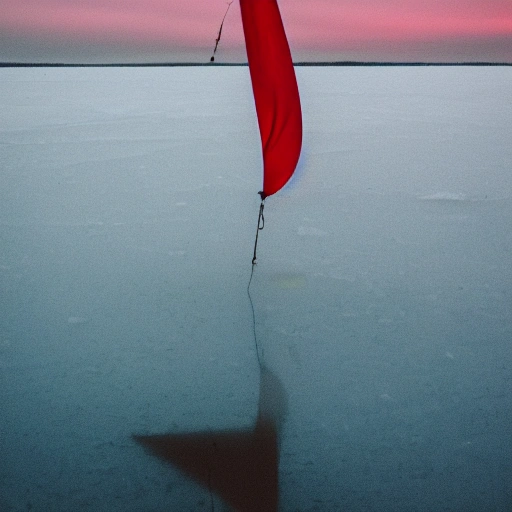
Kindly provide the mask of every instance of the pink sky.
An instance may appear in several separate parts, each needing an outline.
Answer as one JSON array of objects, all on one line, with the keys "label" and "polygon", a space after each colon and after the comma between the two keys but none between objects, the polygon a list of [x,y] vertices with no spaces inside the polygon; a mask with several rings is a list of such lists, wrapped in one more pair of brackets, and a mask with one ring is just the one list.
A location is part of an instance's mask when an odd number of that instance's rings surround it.
[{"label": "pink sky", "polygon": [[[287,32],[294,60],[491,61],[512,62],[512,0],[280,0],[279,4]],[[227,6],[226,0],[0,0],[0,61],[125,62],[184,61],[207,62],[211,55],[221,19]],[[245,61],[245,56],[238,0],[235,0],[228,14],[216,58],[217,62]]]}]

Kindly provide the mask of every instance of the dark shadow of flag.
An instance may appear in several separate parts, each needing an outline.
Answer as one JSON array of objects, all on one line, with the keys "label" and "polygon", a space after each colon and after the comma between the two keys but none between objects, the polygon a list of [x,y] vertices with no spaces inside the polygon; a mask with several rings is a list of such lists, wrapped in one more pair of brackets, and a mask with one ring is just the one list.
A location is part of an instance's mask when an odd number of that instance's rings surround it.
[{"label": "dark shadow of flag", "polygon": [[286,412],[286,398],[282,384],[274,374],[264,367],[261,369],[258,414],[255,426],[249,429],[144,436],[134,435],[134,439],[156,456],[172,464],[195,481],[220,497],[237,511],[244,512],[277,512],[279,495],[278,474],[279,452],[279,438]]}]

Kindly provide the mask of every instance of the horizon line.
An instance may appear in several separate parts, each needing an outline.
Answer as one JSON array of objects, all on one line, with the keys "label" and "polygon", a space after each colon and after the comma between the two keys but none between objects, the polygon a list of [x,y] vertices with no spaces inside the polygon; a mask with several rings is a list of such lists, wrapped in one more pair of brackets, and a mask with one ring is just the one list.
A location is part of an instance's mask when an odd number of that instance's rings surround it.
[{"label": "horizon line", "polygon": [[[125,63],[74,63],[52,62],[0,62],[0,68],[13,67],[233,67],[248,66],[247,62],[224,63],[212,62],[175,62]],[[393,61],[299,61],[292,64],[295,66],[304,67],[313,66],[320,67],[363,66],[512,66],[510,62],[469,61],[451,62],[419,61],[415,62]]]}]

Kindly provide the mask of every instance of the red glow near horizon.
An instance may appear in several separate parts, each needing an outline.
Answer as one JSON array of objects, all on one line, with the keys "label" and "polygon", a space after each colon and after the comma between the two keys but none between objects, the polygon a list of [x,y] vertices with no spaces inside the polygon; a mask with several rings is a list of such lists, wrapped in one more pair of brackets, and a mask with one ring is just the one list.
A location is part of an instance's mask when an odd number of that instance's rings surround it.
[{"label": "red glow near horizon", "polygon": [[[482,38],[502,38],[506,43],[502,51],[512,59],[512,3],[508,0],[446,0],[442,6],[426,6],[424,1],[410,0],[405,6],[393,0],[314,0],[280,0],[279,4],[292,49],[302,49],[314,51],[342,51],[347,45],[429,41],[448,40],[455,38],[475,39],[475,45]],[[5,35],[63,42],[93,42],[107,45],[114,42],[122,43],[134,49],[157,44],[170,50],[174,48],[196,48],[210,46],[215,38],[226,4],[224,0],[189,0],[185,2],[166,0],[126,0],[120,3],[109,0],[83,0],[74,4],[69,0],[4,0],[0,13],[0,30]],[[224,26],[222,45],[226,48],[243,45],[239,6],[235,1]]]}]

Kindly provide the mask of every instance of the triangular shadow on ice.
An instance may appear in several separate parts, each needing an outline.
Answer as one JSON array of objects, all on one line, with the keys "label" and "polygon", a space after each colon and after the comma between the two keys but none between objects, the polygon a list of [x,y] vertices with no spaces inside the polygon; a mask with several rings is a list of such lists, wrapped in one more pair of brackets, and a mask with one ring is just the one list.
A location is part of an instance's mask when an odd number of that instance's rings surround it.
[{"label": "triangular shadow on ice", "polygon": [[276,512],[278,508],[279,487],[278,483],[279,439],[286,412],[286,398],[283,386],[277,377],[266,368],[262,368],[260,376],[260,392],[257,418],[253,428],[247,429],[144,436],[134,435],[133,438],[153,454],[177,467],[185,474],[212,492],[217,494],[237,511],[244,512]]}]

